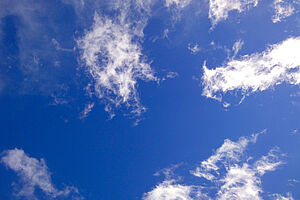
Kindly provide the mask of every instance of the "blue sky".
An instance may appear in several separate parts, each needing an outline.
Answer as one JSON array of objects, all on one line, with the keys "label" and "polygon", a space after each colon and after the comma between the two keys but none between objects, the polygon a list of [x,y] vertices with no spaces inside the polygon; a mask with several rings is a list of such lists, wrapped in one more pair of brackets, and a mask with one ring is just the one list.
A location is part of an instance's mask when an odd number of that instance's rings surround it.
[{"label": "blue sky", "polygon": [[298,0],[274,0],[270,1],[254,0],[112,0],[63,0],[47,1],[25,0],[1,0],[0,5],[0,120],[0,199],[73,199],[100,200],[105,199],[180,200],[210,199],[225,200],[257,200],[264,199],[289,200],[300,199],[300,148],[299,122],[300,114],[300,72],[300,20]]}]

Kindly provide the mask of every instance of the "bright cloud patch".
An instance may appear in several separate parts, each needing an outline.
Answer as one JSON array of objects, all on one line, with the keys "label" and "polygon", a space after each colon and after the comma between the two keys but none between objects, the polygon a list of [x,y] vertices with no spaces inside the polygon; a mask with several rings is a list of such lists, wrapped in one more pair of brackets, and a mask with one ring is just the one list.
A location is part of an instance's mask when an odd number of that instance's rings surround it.
[{"label": "bright cloud patch", "polygon": [[104,100],[107,106],[105,110],[111,111],[112,105],[117,107],[122,104],[132,108],[132,112],[139,116],[144,109],[140,104],[137,92],[137,80],[152,81],[156,79],[150,66],[146,59],[142,54],[142,48],[138,41],[143,35],[143,29],[145,25],[145,19],[139,19],[139,21],[133,21],[129,20],[127,8],[123,8],[121,14],[113,19],[95,14],[94,19],[94,23],[92,27],[82,38],[78,40],[78,46],[82,51],[81,58],[87,70],[94,82],[94,91],[96,96]]},{"label": "bright cloud patch", "polygon": [[[206,160],[202,161],[199,167],[191,171],[194,178],[197,177],[196,184],[179,184],[178,182],[183,181],[185,177],[180,177],[177,181],[173,178],[167,175],[167,180],[158,185],[151,191],[144,195],[144,200],[178,200],[210,199],[225,200],[261,200],[264,193],[261,186],[261,177],[267,172],[276,170],[278,166],[282,164],[281,157],[282,155],[277,147],[273,148],[265,155],[255,160],[251,157],[246,155],[245,151],[249,143],[255,143],[259,134],[255,134],[250,137],[241,137],[236,143],[227,139],[221,147],[217,149],[215,153]],[[274,194],[273,197],[285,197],[278,194]]]},{"label": "bright cloud patch", "polygon": [[192,200],[191,195],[193,188],[192,186],[186,186],[173,183],[176,181],[172,180],[168,181],[168,180],[156,186],[153,190],[148,193],[144,195],[143,199],[146,200],[178,200],[176,199],[183,200]]},{"label": "bright cloud patch", "polygon": [[42,191],[48,196],[54,198],[59,197],[66,197],[72,193],[78,193],[77,189],[73,187],[68,187],[64,190],[60,190],[56,189],[52,182],[50,173],[46,164],[43,159],[39,160],[32,158],[25,154],[23,150],[16,149],[5,151],[3,156],[0,161],[8,168],[16,172],[20,179],[22,185],[21,189],[17,188],[17,192],[16,196],[20,197],[24,197],[28,199],[36,199],[35,192],[36,188],[38,188]]},{"label": "bright cloud patch", "polygon": [[259,160],[255,162],[251,165],[247,163],[244,163],[240,165],[233,164],[226,168],[226,173],[225,177],[216,182],[223,184],[218,192],[218,199],[234,199],[238,200],[243,199],[247,200],[258,199],[256,200],[262,199],[260,194],[264,192],[261,187],[261,181],[260,177],[269,171],[274,171],[278,166],[282,164],[278,157],[278,148],[274,148],[265,156],[264,156]]},{"label": "bright cloud patch", "polygon": [[258,91],[263,91],[271,87],[285,82],[289,84],[298,85],[300,84],[300,59],[299,55],[300,47],[300,37],[290,38],[278,44],[272,45],[266,50],[262,52],[244,56],[239,59],[233,59],[221,66],[214,69],[208,69],[205,63],[203,67],[204,73],[202,78],[204,87],[203,91],[203,95],[210,98],[221,100],[223,94],[227,93],[228,91],[239,90],[246,95]]},{"label": "bright cloud patch", "polygon": [[208,159],[202,162],[200,167],[196,168],[196,170],[192,174],[196,176],[205,178],[209,180],[213,180],[216,179],[215,175],[209,172],[215,172],[219,170],[217,163],[221,162],[225,165],[227,165],[224,167],[228,168],[230,163],[233,162],[238,162],[243,154],[249,142],[256,142],[257,135],[253,135],[249,138],[242,137],[237,141],[239,142],[231,142],[233,141],[227,139],[225,140],[223,145],[218,149],[217,149],[215,154],[213,155]]},{"label": "bright cloud patch", "polygon": [[209,3],[209,17],[212,23],[213,27],[220,21],[222,20],[226,20],[230,11],[236,10],[240,13],[244,11],[247,8],[254,7],[258,4],[258,0],[210,0]]},{"label": "bright cloud patch", "polygon": [[274,12],[274,14],[272,18],[272,22],[275,23],[279,22],[283,19],[290,16],[294,13],[295,9],[292,4],[288,2],[285,0],[274,0],[273,5],[275,14]]}]

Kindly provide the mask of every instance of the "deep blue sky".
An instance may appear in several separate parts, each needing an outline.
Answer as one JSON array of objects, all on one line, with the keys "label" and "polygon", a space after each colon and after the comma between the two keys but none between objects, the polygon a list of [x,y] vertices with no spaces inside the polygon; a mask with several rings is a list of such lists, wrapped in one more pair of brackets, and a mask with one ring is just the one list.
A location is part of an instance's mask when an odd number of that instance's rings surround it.
[{"label": "deep blue sky", "polygon": [[[162,81],[145,81],[138,79],[137,91],[141,104],[148,109],[139,116],[131,116],[130,109],[124,104],[114,108],[115,116],[112,120],[104,109],[107,102],[96,96],[90,97],[84,89],[89,83],[94,84],[92,78],[85,69],[85,63],[81,59],[81,51],[76,42],[91,30],[95,11],[111,18],[115,16],[105,1],[90,2],[86,0],[83,9],[79,1],[5,1],[0,4],[1,29],[0,37],[0,153],[16,148],[21,149],[30,157],[45,160],[56,188],[61,189],[67,185],[77,187],[81,197],[88,200],[115,199],[142,199],[143,195],[151,190],[164,180],[164,176],[152,176],[158,171],[179,163],[183,163],[173,174],[184,177],[177,184],[190,185],[201,185],[201,181],[194,182],[188,178],[189,172],[198,166],[200,162],[211,156],[223,143],[226,138],[236,142],[241,136],[248,136],[266,129],[267,133],[260,136],[256,143],[249,145],[248,154],[257,160],[276,145],[284,155],[282,159],[284,164],[262,176],[262,199],[271,199],[270,194],[277,193],[283,195],[290,191],[294,199],[300,199],[300,184],[295,180],[300,180],[300,139],[299,132],[300,107],[299,85],[286,83],[271,87],[264,91],[249,94],[241,104],[237,105],[242,96],[239,91],[231,91],[223,95],[223,99],[232,105],[227,108],[223,107],[223,103],[202,95],[202,66],[205,60],[208,67],[215,68],[229,61],[225,48],[230,49],[238,39],[244,43],[236,58],[264,51],[269,45],[279,43],[290,37],[297,37],[300,33],[299,14],[295,2],[295,13],[277,24],[271,21],[273,13],[271,1],[260,1],[257,7],[246,9],[240,13],[234,11],[230,12],[228,18],[220,21],[212,31],[211,22],[208,16],[209,1],[195,1],[183,8],[165,7],[163,2],[154,2],[151,8],[151,13],[143,30],[144,36],[137,41],[155,74],[161,80],[170,72],[177,72],[178,76]],[[4,164],[0,168],[0,199],[26,199],[27,197],[14,195],[16,187],[11,184],[23,185],[20,174],[16,173]],[[95,103],[93,109],[85,119],[79,117],[86,104]],[[39,199],[55,199],[44,194],[40,187],[36,186],[35,196]],[[193,54],[187,47],[198,44],[200,51]],[[163,37],[164,29],[169,29],[168,37]],[[70,195],[56,199],[73,199]],[[140,119],[139,125],[133,124]],[[53,39],[60,43],[58,47]],[[213,40],[216,46],[210,45]]]}]

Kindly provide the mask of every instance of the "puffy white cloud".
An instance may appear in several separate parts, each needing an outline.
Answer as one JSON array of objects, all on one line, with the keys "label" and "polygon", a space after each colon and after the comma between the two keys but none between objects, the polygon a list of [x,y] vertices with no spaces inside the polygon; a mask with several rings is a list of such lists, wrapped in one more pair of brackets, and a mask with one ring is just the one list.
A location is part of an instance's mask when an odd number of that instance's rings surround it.
[{"label": "puffy white cloud", "polygon": [[145,200],[192,200],[191,196],[192,188],[194,187],[190,186],[187,186],[173,183],[176,181],[172,180],[168,181],[168,180],[158,185],[151,191],[145,194],[143,198]]},{"label": "puffy white cloud", "polygon": [[205,62],[203,67],[204,71],[202,78],[204,88],[202,94],[209,98],[213,98],[218,100],[222,100],[222,94],[235,90],[241,91],[243,95],[248,95],[251,93],[258,91],[263,91],[273,86],[280,84],[284,82],[290,84],[299,85],[300,81],[300,74],[299,70],[300,64],[300,58],[298,54],[300,50],[300,37],[291,37],[278,44],[272,45],[269,48],[262,52],[243,56],[239,59],[232,59],[222,66],[212,69],[208,69]]},{"label": "puffy white cloud", "polygon": [[275,23],[279,22],[283,19],[290,16],[294,13],[295,9],[291,3],[285,0],[274,0],[273,4],[274,12],[275,12],[272,18],[272,22]]},{"label": "puffy white cloud", "polygon": [[226,20],[230,11],[236,10],[240,13],[244,11],[246,9],[250,9],[248,8],[257,6],[258,2],[258,0],[210,0],[209,3],[209,17],[212,23],[213,28],[218,22],[222,20]]},{"label": "puffy white cloud", "polygon": [[[254,134],[250,137],[242,137],[236,142],[226,139],[221,147],[216,150],[214,154],[207,159],[201,162],[199,167],[191,171],[191,175],[198,180],[192,182],[198,184],[183,184],[184,179],[192,180],[191,178],[181,177],[177,180],[167,174],[166,180],[159,184],[151,191],[144,195],[144,200],[160,200],[169,199],[178,200],[210,199],[225,200],[261,200],[264,193],[261,186],[262,181],[261,178],[266,172],[273,171],[277,169],[279,165],[284,164],[281,160],[282,155],[277,147],[273,148],[265,155],[255,161],[253,157],[247,156],[245,152],[249,143],[255,143],[259,134]],[[279,196],[281,195],[275,194],[271,196]]]},{"label": "puffy white cloud", "polygon": [[35,194],[35,189],[38,188],[42,191],[48,196],[52,198],[67,196],[73,193],[78,193],[78,190],[74,187],[68,187],[63,190],[56,189],[52,182],[50,173],[48,168],[43,158],[39,160],[32,158],[25,154],[23,150],[19,149],[15,149],[11,150],[8,150],[4,152],[0,162],[8,168],[16,172],[20,179],[22,186],[20,189],[16,189],[18,190],[16,195],[19,197],[23,196],[29,199],[36,199]]},{"label": "puffy white cloud", "polygon": [[[81,58],[87,71],[93,79],[95,95],[99,98],[103,99],[107,105],[106,110],[111,110],[113,105],[117,107],[122,104],[132,108],[132,112],[137,115],[140,115],[144,109],[140,104],[139,98],[137,92],[137,83],[138,79],[146,81],[152,81],[157,80],[150,66],[142,52],[142,48],[139,42],[143,35],[143,29],[146,24],[147,17],[142,15],[134,21],[131,20],[129,14],[130,12],[126,6],[126,5],[119,11],[121,12],[118,16],[111,18],[95,14],[94,19],[94,23],[91,29],[87,31],[83,37],[77,40],[78,46],[82,51]],[[145,12],[146,12],[144,3],[137,7]],[[116,7],[120,7],[124,4],[116,4]]]}]

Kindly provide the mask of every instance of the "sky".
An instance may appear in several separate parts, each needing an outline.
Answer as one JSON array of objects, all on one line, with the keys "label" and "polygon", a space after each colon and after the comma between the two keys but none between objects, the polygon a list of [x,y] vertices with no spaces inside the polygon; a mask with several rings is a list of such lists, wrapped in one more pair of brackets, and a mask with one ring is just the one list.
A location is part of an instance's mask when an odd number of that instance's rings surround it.
[{"label": "sky", "polygon": [[1,0],[0,6],[0,200],[81,200],[133,199],[148,200],[300,200],[300,124],[300,0],[61,0]]}]

